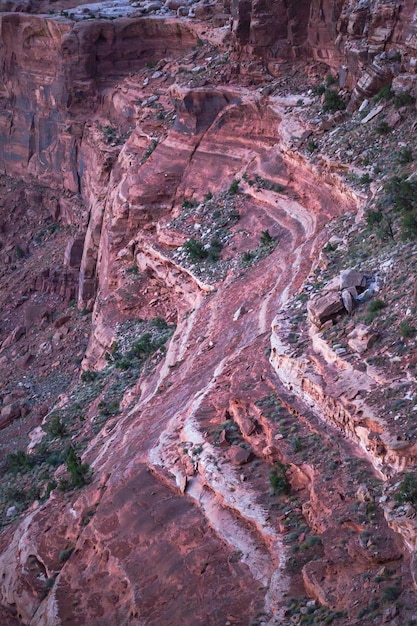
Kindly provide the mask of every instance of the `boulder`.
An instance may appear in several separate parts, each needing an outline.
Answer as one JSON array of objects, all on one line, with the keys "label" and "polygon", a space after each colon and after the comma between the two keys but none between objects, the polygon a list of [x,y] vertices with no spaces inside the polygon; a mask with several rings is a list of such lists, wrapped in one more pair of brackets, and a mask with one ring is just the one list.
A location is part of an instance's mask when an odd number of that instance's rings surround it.
[{"label": "boulder", "polygon": [[352,350],[361,354],[371,347],[375,342],[377,338],[377,334],[371,331],[368,326],[363,324],[359,324],[347,335],[348,341],[348,345]]},{"label": "boulder", "polygon": [[224,448],[229,446],[230,445],[228,440],[227,431],[224,429],[223,429],[220,434],[219,439],[219,446]]},{"label": "boulder", "polygon": [[10,424],[13,421],[21,416],[21,406],[18,404],[11,404],[3,407],[0,413],[0,429],[4,428]]},{"label": "boulder", "polygon": [[350,290],[346,289],[342,291],[341,296],[344,307],[349,314],[353,313],[355,306],[355,301]]},{"label": "boulder", "polygon": [[251,452],[246,449],[239,446],[231,446],[229,453],[229,458],[233,465],[240,466],[245,464],[249,461],[251,456]]},{"label": "boulder", "polygon": [[330,292],[320,297],[312,300],[308,303],[308,316],[311,322],[320,328],[323,324],[329,320],[333,320],[339,315],[344,312],[344,305],[340,295],[336,292]]},{"label": "boulder", "polygon": [[239,421],[239,425],[242,432],[244,436],[250,436],[255,433],[257,426],[256,420],[255,419],[248,416],[243,416]]},{"label": "boulder", "polygon": [[9,347],[17,342],[26,332],[26,330],[24,326],[18,326],[14,328],[14,329],[6,338],[3,342],[1,346],[2,351],[8,347]]},{"label": "boulder", "polygon": [[351,288],[366,287],[366,277],[363,273],[353,269],[349,269],[341,272],[340,277],[340,289],[342,290]]}]

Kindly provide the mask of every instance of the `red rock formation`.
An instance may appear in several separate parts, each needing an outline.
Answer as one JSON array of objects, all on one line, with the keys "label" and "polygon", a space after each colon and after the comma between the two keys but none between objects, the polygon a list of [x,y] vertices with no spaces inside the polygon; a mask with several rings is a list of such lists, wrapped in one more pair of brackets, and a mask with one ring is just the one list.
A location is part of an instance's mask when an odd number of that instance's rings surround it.
[{"label": "red rock formation", "polygon": [[[54,483],[44,485],[25,514],[4,505],[0,563],[0,599],[5,613],[13,606],[22,623],[31,625],[68,624],[242,624],[255,619],[284,624],[286,595],[307,592],[325,605],[346,610],[345,624],[353,624],[358,612],[351,602],[353,591],[365,607],[382,562],[409,585],[408,554],[393,541],[402,532],[411,547],[412,524],[389,520],[394,535],[377,506],[378,538],[363,537],[363,517],[373,513],[374,495],[352,490],[354,463],[363,447],[380,473],[395,473],[415,457],[415,447],[388,437],[382,420],[357,399],[358,385],[371,390],[376,381],[346,365],[312,334],[313,351],[298,359],[285,311],[275,325],[273,341],[275,374],[267,361],[271,320],[306,279],[325,237],[322,230],[332,218],[356,210],[358,200],[331,172],[319,169],[293,150],[311,132],[294,118],[286,98],[235,85],[207,85],[195,60],[211,63],[197,52],[208,25],[162,18],[72,21],[59,16],[36,16],[16,13],[1,15],[3,87],[1,125],[2,171],[14,176],[32,177],[68,194],[48,206],[61,225],[40,254],[34,243],[19,249],[21,285],[10,267],[5,273],[10,300],[2,294],[0,367],[5,372],[11,360],[26,368],[27,402],[13,403],[8,389],[1,388],[3,426],[13,427],[29,406],[34,450],[42,435],[74,445],[93,470],[90,483],[62,494],[69,470],[61,453],[53,470]],[[312,54],[336,71],[347,65],[346,84],[352,86],[362,71],[372,74],[376,54],[395,41],[401,46],[406,29],[396,8],[380,5],[372,16],[369,41],[364,29],[369,15],[355,6],[241,2],[232,4],[234,35],[242,65],[251,54],[281,59]],[[129,370],[140,349],[141,326],[161,317],[177,327],[165,350],[160,345],[139,371]],[[182,245],[198,235],[209,249],[215,237],[224,237],[217,264],[191,259]],[[52,376],[55,369],[72,374],[84,355],[82,381],[64,390]],[[48,415],[49,404],[34,407],[35,388],[49,384],[57,408]],[[1,236],[11,265],[15,230],[6,219]],[[93,309],[92,325],[66,303],[76,295],[79,270],[79,308]],[[296,526],[299,560],[295,572],[287,543]],[[132,322],[133,350],[123,353],[122,325]],[[384,71],[370,87],[359,82],[357,92],[365,96],[386,80]],[[191,67],[187,86],[171,85],[183,66]],[[161,59],[162,75],[145,68],[146,62]],[[374,469],[364,462],[363,474],[371,484]],[[341,527],[351,533],[345,544],[339,543]],[[223,35],[209,31],[214,42],[224,42]],[[35,233],[18,223],[32,243]],[[30,195],[34,203],[43,204],[35,189]],[[18,425],[3,453],[11,450]],[[315,413],[337,428],[330,430]],[[13,385],[23,381],[12,371]]]}]

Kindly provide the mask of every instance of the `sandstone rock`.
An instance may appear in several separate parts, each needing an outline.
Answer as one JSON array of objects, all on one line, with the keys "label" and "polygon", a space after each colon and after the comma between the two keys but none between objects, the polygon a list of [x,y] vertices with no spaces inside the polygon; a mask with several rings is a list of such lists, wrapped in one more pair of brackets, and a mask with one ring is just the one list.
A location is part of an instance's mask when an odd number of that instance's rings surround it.
[{"label": "sandstone rock", "polygon": [[357,294],[356,288],[352,287],[348,289],[344,289],[341,293],[341,296],[344,307],[349,314],[352,314],[355,308],[355,302]]},{"label": "sandstone rock", "polygon": [[400,113],[397,111],[390,111],[388,115],[386,116],[385,120],[387,124],[390,129],[394,129],[400,123],[402,118]]},{"label": "sandstone rock", "polygon": [[67,245],[64,255],[64,266],[73,269],[80,269],[81,262],[84,248],[85,236],[81,237],[77,237],[70,240]]},{"label": "sandstone rock", "polygon": [[60,317],[56,320],[54,325],[57,330],[66,324],[72,319],[71,315],[65,315]]},{"label": "sandstone rock", "polygon": [[348,344],[351,349],[360,354],[364,353],[367,350],[374,344],[378,337],[378,335],[370,330],[369,327],[364,324],[358,324],[347,336],[348,340]]},{"label": "sandstone rock", "polygon": [[365,484],[360,484],[356,492],[356,499],[360,502],[369,502],[373,501],[373,498],[368,488]]},{"label": "sandstone rock", "polygon": [[27,452],[30,453],[42,440],[46,435],[47,433],[43,430],[41,426],[39,426],[35,428],[28,434],[30,441],[30,442],[27,448]]},{"label": "sandstone rock", "polygon": [[4,428],[9,425],[13,421],[21,417],[21,405],[16,403],[5,406],[1,409],[0,416],[0,429]]},{"label": "sandstone rock", "polygon": [[384,107],[384,105],[377,105],[370,111],[366,117],[362,119],[361,124],[366,124],[373,119],[383,111]]},{"label": "sandstone rock", "polygon": [[[277,452],[277,450],[276,446],[270,444],[262,449],[262,456],[267,459],[272,460],[273,460]],[[274,438],[277,439],[277,436]]]},{"label": "sandstone rock", "polygon": [[330,292],[313,300],[310,300],[308,304],[308,316],[311,322],[313,322],[319,329],[326,321],[334,319],[344,311],[344,306],[339,293]]},{"label": "sandstone rock", "polygon": [[393,605],[389,607],[385,609],[384,608],[382,619],[383,623],[388,623],[392,621],[398,614],[398,607],[395,605]]},{"label": "sandstone rock", "polygon": [[219,446],[224,448],[229,446],[230,444],[228,440],[227,430],[223,429],[220,434],[219,439]]},{"label": "sandstone rock", "polygon": [[229,451],[229,456],[230,460],[234,465],[239,466],[246,464],[250,460],[251,452],[246,449],[239,446],[232,446]]},{"label": "sandstone rock", "polygon": [[176,10],[175,11],[182,6],[184,6],[187,4],[189,4],[184,0],[166,0],[165,5],[167,7],[172,10]]},{"label": "sandstone rock", "polygon": [[351,269],[350,271],[349,269],[341,272],[340,277],[340,290],[352,288],[365,287],[366,283],[366,279],[365,275],[361,272]]},{"label": "sandstone rock", "polygon": [[9,347],[17,342],[26,332],[26,330],[24,326],[18,326],[14,328],[14,329],[3,342],[1,346],[1,350],[3,350]]},{"label": "sandstone rock", "polygon": [[256,430],[257,426],[256,420],[255,420],[249,416],[241,416],[239,420],[239,425],[242,432],[245,436],[250,436],[254,434]]}]

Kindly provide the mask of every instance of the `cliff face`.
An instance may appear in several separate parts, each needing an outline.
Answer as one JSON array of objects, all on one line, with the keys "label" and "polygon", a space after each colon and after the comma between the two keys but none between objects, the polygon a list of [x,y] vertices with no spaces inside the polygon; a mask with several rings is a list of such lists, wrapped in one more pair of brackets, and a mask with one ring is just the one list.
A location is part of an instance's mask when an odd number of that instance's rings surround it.
[{"label": "cliff face", "polygon": [[[1,491],[0,613],[4,624],[159,624],[298,624],[309,614],[316,623],[406,623],[415,607],[414,509],[408,501],[399,512],[394,496],[397,474],[415,465],[415,438],[402,439],[403,417],[381,416],[374,401],[388,381],[355,353],[345,359],[305,314],[306,302],[330,277],[331,264],[354,263],[337,256],[359,223],[367,194],[346,175],[364,175],[365,147],[355,145],[367,131],[362,119],[340,111],[326,116],[310,87],[320,87],[328,72],[338,76],[341,103],[354,110],[359,101],[392,81],[414,96],[414,8],[407,4],[238,2],[184,6],[170,1],[165,9],[159,4],[73,7],[58,14],[1,13],[0,208],[1,309],[0,326],[0,456],[5,479]],[[401,130],[415,113],[386,104],[387,121]],[[413,394],[397,373],[389,393]],[[341,231],[330,260],[324,252],[334,229]],[[327,331],[338,319],[322,314]],[[343,312],[339,296],[330,303]]]}]

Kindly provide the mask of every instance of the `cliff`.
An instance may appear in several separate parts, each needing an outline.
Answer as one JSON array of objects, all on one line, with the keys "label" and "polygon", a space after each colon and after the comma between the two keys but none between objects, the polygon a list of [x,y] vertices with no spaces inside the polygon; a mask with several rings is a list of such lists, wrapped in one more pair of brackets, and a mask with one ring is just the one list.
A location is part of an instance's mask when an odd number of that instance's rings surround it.
[{"label": "cliff", "polygon": [[408,3],[286,3],[268,2],[168,3],[78,5],[36,3],[2,7],[1,19],[0,356],[0,459],[4,478],[0,493],[0,612],[3,624],[183,624],[413,623],[415,601],[415,434],[413,424],[415,384],[414,206],[413,201],[415,98],[414,11]]}]

